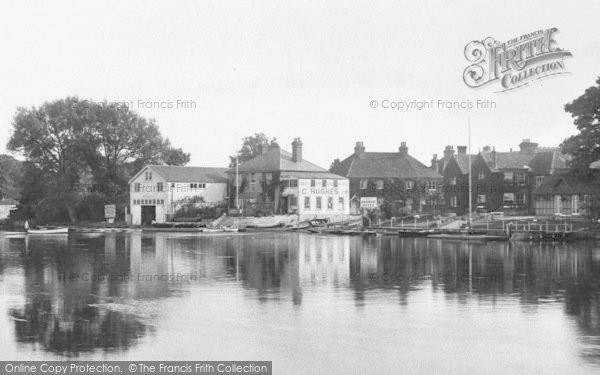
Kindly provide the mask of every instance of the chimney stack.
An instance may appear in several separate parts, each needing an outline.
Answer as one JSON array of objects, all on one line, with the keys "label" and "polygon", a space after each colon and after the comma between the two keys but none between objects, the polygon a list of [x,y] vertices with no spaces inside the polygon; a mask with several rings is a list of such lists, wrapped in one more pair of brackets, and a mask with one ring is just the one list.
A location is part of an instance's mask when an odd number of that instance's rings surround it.
[{"label": "chimney stack", "polygon": [[453,146],[449,145],[448,144],[445,148],[444,153],[444,159],[449,159],[453,157],[455,151],[454,150]]},{"label": "chimney stack", "polygon": [[467,146],[457,146],[457,153],[463,155],[465,155],[467,152]]},{"label": "chimney stack", "polygon": [[490,152],[491,150],[490,146],[487,146],[487,145],[483,147],[483,152]]},{"label": "chimney stack", "polygon": [[268,150],[269,147],[267,143],[263,143],[258,145],[258,151],[259,155],[262,155],[269,151]]},{"label": "chimney stack", "polygon": [[491,166],[492,168],[496,168],[497,166],[497,157],[495,148],[495,146],[491,152]]},{"label": "chimney stack", "polygon": [[354,154],[359,157],[363,155],[365,151],[365,147],[363,141],[357,141],[355,146],[354,149]]},{"label": "chimney stack", "polygon": [[439,166],[439,164],[438,166],[439,161],[437,157],[437,154],[433,154],[433,157],[431,161],[431,168],[437,171]]},{"label": "chimney stack", "polygon": [[301,162],[302,160],[302,143],[300,139],[301,138],[294,138],[294,140],[292,143],[292,158],[293,162]]},{"label": "chimney stack", "polygon": [[408,154],[408,148],[406,144],[407,143],[403,141],[400,146],[399,148],[399,152],[401,156],[407,156]]},{"label": "chimney stack", "polygon": [[519,145],[521,153],[534,154],[537,148],[538,144],[530,141],[530,139],[523,139],[521,143]]}]

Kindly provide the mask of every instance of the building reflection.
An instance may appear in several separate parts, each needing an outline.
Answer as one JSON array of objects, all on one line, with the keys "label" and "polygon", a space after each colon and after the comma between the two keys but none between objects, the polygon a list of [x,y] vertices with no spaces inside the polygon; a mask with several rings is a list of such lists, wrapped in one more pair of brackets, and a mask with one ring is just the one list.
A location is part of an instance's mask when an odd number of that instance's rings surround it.
[{"label": "building reflection", "polygon": [[[24,302],[10,309],[18,342],[40,345],[45,350],[75,355],[79,352],[97,350],[125,350],[154,331],[154,321],[161,313],[158,303],[150,303],[171,297],[186,297],[194,287],[220,288],[224,294],[235,288],[244,291],[245,295],[262,303],[278,302],[300,307],[306,295],[326,289],[334,293],[349,292],[358,308],[380,297],[383,291],[402,305],[410,305],[412,296],[425,289],[461,304],[472,302],[495,304],[507,299],[515,300],[524,311],[535,311],[541,304],[560,301],[581,332],[581,338],[600,341],[600,251],[587,244],[546,245],[519,243],[468,243],[422,239],[399,238],[390,236],[375,237],[320,236],[294,233],[204,236],[160,233],[150,234],[133,233],[125,235],[70,236],[68,240],[40,238],[0,239],[0,276],[19,269],[22,280]],[[598,359],[600,350],[590,350],[582,355]],[[597,342],[587,347],[600,347]]]}]

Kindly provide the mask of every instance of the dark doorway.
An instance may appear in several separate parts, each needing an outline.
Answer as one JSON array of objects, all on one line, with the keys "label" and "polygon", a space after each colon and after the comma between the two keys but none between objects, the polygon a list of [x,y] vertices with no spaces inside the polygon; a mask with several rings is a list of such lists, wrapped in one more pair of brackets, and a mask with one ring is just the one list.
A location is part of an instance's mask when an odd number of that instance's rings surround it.
[{"label": "dark doorway", "polygon": [[144,225],[148,225],[152,223],[152,221],[156,220],[156,206],[142,206],[141,209],[142,209],[141,216],[141,224]]}]

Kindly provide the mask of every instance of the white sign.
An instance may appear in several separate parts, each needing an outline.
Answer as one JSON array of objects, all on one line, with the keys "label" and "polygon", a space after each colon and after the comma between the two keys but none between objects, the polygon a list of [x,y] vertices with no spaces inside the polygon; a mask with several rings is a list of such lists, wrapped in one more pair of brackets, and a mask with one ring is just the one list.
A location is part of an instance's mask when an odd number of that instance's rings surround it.
[{"label": "white sign", "polygon": [[108,219],[114,219],[116,216],[116,205],[112,204],[114,205],[105,205],[104,208],[105,218]]},{"label": "white sign", "polygon": [[360,200],[360,204],[361,208],[365,208],[370,209],[378,207],[377,201],[377,197],[361,197]]}]

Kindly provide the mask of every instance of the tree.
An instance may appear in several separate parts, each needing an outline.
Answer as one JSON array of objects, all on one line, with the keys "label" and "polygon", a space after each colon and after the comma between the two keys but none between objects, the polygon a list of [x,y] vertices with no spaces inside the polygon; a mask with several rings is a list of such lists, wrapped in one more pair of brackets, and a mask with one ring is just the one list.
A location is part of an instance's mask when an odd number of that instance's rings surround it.
[{"label": "tree", "polygon": [[74,96],[44,104],[38,108],[19,108],[13,122],[13,133],[6,148],[12,151],[22,153],[31,165],[28,169],[28,178],[35,184],[43,183],[42,187],[28,188],[36,194],[28,194],[28,205],[33,209],[40,201],[57,203],[65,207],[71,222],[77,221],[77,205],[89,191],[92,184],[94,193],[101,195],[95,201],[100,202],[102,198],[115,203],[127,202],[128,179],[146,164],[185,165],[189,160],[189,155],[178,148],[174,148],[168,139],[163,138],[154,120],[147,120],[125,106],[81,100]]},{"label": "tree", "polygon": [[235,155],[229,157],[230,161],[229,167],[232,168],[236,166],[236,161],[238,159],[240,164],[253,158],[261,154],[261,147],[267,146],[269,150],[274,147],[279,147],[278,143],[276,142],[276,138],[269,139],[269,137],[263,133],[256,133],[253,135],[242,138],[242,146]]},{"label": "tree", "polygon": [[565,111],[571,114],[574,119],[574,124],[580,133],[570,137],[562,142],[561,147],[563,152],[572,156],[570,167],[572,172],[581,177],[591,177],[589,167],[590,163],[600,159],[600,76],[596,81],[597,86],[592,86],[585,90],[584,94],[573,101],[565,105]]},{"label": "tree", "polygon": [[333,173],[337,173],[336,172],[341,166],[341,162],[339,158],[335,158],[331,164],[330,163],[329,171]]},{"label": "tree", "polygon": [[20,197],[20,193],[22,189],[22,181],[23,173],[22,162],[9,155],[0,155],[0,197],[14,199],[18,200]]},{"label": "tree", "polygon": [[114,201],[126,201],[128,189],[127,182],[132,175],[147,164],[185,165],[189,162],[190,156],[179,148],[173,148],[169,140],[162,137],[154,119],[147,120],[130,110],[127,106],[105,103],[92,103],[81,100],[78,104],[87,108],[89,119],[80,130],[78,134],[80,150],[91,170],[96,190],[104,194]]},{"label": "tree", "polygon": [[78,107],[76,98],[68,98],[44,104],[38,108],[18,108],[13,123],[13,133],[7,145],[8,150],[22,153],[32,164],[43,172],[43,179],[50,197],[64,205],[72,222],[77,220],[75,209],[81,190],[79,177],[85,166],[79,151],[77,130],[82,123],[86,121],[86,113]]}]

